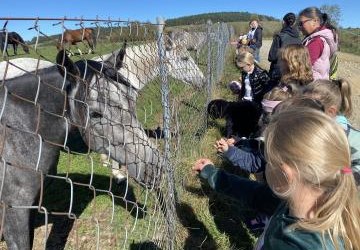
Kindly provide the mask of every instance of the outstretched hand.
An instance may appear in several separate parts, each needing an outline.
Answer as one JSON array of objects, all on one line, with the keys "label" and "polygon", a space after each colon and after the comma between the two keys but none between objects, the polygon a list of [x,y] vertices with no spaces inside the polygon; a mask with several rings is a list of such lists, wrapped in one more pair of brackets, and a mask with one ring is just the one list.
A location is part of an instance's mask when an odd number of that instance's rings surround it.
[{"label": "outstretched hand", "polygon": [[217,150],[217,151],[221,153],[225,153],[227,150],[228,152],[229,146],[228,141],[223,138],[219,139],[221,140],[216,141],[214,146]]},{"label": "outstretched hand", "polygon": [[234,146],[236,141],[235,139],[231,137],[232,138],[227,139],[226,141],[229,146]]},{"label": "outstretched hand", "polygon": [[204,158],[202,158],[197,160],[192,168],[192,170],[200,172],[206,165],[211,164],[213,165],[213,163],[210,159]]}]

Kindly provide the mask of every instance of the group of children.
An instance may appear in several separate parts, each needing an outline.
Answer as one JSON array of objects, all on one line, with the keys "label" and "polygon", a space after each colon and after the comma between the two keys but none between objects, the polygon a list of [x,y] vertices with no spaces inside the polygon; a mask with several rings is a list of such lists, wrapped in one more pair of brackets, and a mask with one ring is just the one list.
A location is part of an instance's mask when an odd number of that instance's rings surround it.
[{"label": "group of children", "polygon": [[[300,44],[290,44],[280,49],[277,63],[280,68],[280,77],[276,80],[269,77],[266,72],[256,64],[251,53],[247,52],[237,55],[236,64],[242,70],[241,82],[230,82],[230,88],[238,97],[238,102],[214,102],[209,104],[208,111],[213,111],[214,107],[222,109],[221,116],[228,120],[227,125],[232,128],[227,131],[226,137],[215,142],[215,147],[232,165],[250,173],[258,173],[257,181],[230,174],[220,168],[216,168],[210,159],[204,158],[198,160],[193,167],[209,184],[213,189],[235,198],[243,204],[269,219],[254,249],[360,249],[360,201],[358,191],[360,184],[360,133],[347,121],[352,112],[351,87],[347,80],[329,80],[330,69],[314,73],[314,67],[323,67],[319,64],[315,65],[308,47]],[[253,129],[244,133],[236,123],[249,123],[241,119],[246,108],[237,109],[240,103],[246,103],[260,114],[254,116]],[[307,11],[300,13],[301,27],[310,30],[305,24],[314,20],[307,18]],[[322,50],[332,50],[324,45]],[[328,76],[321,78],[321,74]]]}]

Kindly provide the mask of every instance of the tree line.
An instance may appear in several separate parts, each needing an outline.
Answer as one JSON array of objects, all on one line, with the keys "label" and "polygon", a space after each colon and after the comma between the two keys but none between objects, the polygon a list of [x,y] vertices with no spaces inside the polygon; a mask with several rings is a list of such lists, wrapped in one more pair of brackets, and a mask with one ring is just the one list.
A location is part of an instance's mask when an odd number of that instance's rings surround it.
[{"label": "tree line", "polygon": [[230,22],[249,21],[253,19],[257,19],[260,21],[278,21],[280,20],[270,16],[262,15],[246,12],[219,12],[215,13],[207,13],[201,14],[182,17],[170,19],[167,19],[166,22],[167,26],[179,26],[186,25],[203,24],[210,20],[214,23],[215,22]]}]

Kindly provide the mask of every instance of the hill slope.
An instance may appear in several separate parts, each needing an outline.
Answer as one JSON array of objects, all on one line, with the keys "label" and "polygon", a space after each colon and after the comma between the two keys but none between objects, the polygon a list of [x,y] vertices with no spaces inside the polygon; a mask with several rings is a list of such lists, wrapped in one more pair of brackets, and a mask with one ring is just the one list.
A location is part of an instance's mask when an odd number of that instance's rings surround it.
[{"label": "hill slope", "polygon": [[187,16],[171,19],[166,20],[166,24],[169,26],[191,25],[194,24],[203,24],[210,20],[214,23],[217,22],[230,22],[249,21],[255,17],[261,21],[280,21],[273,17],[269,16],[246,12],[217,12],[215,13],[207,13],[195,15]]}]

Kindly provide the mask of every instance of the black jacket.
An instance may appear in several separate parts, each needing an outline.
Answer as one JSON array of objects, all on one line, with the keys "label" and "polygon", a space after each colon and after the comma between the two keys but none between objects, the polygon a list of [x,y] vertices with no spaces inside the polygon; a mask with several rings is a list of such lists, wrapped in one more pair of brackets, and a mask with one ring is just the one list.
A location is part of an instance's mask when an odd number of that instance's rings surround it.
[{"label": "black jacket", "polygon": [[[267,71],[262,69],[256,65],[255,66],[254,70],[249,76],[250,84],[252,91],[253,97],[253,101],[260,105],[264,94],[268,91],[269,91],[269,82],[270,78],[268,75]],[[241,89],[240,96],[239,96],[241,100],[244,97],[245,93],[245,86],[244,88],[245,80],[247,74],[246,72],[242,72],[242,82],[243,86]]]},{"label": "black jacket", "polygon": [[268,57],[268,61],[271,62],[269,73],[270,77],[273,79],[280,79],[281,75],[280,74],[280,67],[278,61],[278,55],[279,49],[286,46],[286,45],[293,44],[301,44],[301,40],[299,36],[299,32],[296,28],[287,26],[289,27],[285,27],[277,34],[275,34],[273,40],[272,45],[269,51]]}]

